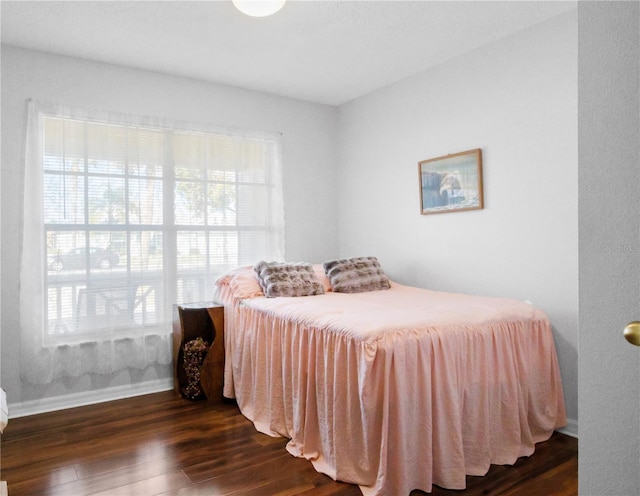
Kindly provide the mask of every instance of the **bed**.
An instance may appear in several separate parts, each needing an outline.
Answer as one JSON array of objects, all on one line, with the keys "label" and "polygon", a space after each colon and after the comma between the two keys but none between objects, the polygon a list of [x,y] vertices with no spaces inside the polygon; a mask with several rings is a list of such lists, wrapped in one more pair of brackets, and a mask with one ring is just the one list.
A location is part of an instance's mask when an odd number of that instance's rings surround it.
[{"label": "bed", "polygon": [[434,484],[447,489],[465,489],[466,475],[485,475],[491,464],[512,465],[519,457],[532,455],[536,443],[547,440],[555,430],[566,424],[564,399],[551,327],[547,316],[533,305],[516,300],[440,292],[402,285],[387,279],[374,256],[337,261],[351,263],[365,259],[374,270],[384,283],[382,288],[344,287],[344,282],[363,273],[344,271],[336,277],[322,265],[301,264],[315,285],[313,291],[293,296],[269,294],[257,266],[234,270],[217,280],[217,299],[225,305],[225,397],[235,398],[241,411],[261,433],[288,438],[287,450],[294,456],[310,459],[316,470],[340,481],[357,484],[364,495],[407,495],[416,488],[430,493]]}]

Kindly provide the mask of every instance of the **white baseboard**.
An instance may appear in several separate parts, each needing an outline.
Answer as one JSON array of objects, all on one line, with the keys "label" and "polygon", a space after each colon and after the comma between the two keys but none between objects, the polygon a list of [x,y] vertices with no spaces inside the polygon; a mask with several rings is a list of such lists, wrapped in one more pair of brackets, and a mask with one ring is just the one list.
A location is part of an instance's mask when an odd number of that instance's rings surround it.
[{"label": "white baseboard", "polygon": [[[138,384],[108,388],[69,395],[42,399],[10,404],[8,405],[9,419],[15,418],[99,403],[159,392],[173,389],[173,380],[169,378],[146,382]],[[578,439],[578,421],[568,418],[567,425],[557,431]]]},{"label": "white baseboard", "polygon": [[578,438],[578,423],[577,421],[572,419],[568,419],[566,424],[568,425],[563,428],[559,429],[557,431],[575,438]]},{"label": "white baseboard", "polygon": [[[32,400],[8,405],[9,415],[9,419],[49,412],[110,401],[164,391],[173,389],[173,378],[162,379],[124,386],[120,386],[55,397],[45,398],[38,400]],[[7,428],[11,427],[9,421]]]}]

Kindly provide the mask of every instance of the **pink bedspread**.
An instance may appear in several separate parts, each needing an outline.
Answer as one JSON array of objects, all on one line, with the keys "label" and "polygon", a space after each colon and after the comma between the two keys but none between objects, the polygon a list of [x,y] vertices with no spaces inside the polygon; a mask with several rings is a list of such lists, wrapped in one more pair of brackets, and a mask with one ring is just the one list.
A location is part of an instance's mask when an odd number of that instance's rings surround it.
[{"label": "pink bedspread", "polygon": [[535,443],[548,439],[554,430],[566,424],[563,394],[550,323],[543,312],[521,301],[437,292],[394,284],[390,290],[353,294],[328,293],[324,295],[293,298],[237,298],[229,284],[220,283],[218,297],[224,301],[226,351],[225,396],[235,397],[243,414],[263,433],[290,438],[287,448],[292,455],[309,459],[317,470],[341,481],[358,484],[364,495],[408,495],[413,488],[431,492],[432,484],[451,489],[465,489],[465,475],[485,475],[491,464],[513,464],[518,457],[532,455]]}]

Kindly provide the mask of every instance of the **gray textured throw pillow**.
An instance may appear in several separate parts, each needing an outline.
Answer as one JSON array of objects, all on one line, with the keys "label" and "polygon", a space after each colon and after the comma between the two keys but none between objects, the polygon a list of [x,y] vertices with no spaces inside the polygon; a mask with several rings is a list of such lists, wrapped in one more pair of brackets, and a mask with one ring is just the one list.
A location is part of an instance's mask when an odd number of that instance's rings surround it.
[{"label": "gray textured throw pillow", "polygon": [[389,280],[382,269],[376,257],[357,257],[353,258],[327,261],[323,264],[325,272],[331,283],[333,292],[353,293],[389,289],[390,285]]},{"label": "gray textured throw pillow", "polygon": [[268,262],[262,261],[257,263],[254,267],[260,285],[266,297],[274,297],[283,296],[294,297],[325,294],[324,287],[317,277],[312,265],[308,263],[288,263]]}]

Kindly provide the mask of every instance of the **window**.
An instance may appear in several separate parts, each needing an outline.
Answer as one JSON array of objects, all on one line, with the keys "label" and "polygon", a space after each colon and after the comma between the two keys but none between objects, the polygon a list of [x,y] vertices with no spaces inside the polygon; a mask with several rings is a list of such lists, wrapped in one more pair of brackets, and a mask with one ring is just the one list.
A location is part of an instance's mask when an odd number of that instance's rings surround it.
[{"label": "window", "polygon": [[43,114],[42,119],[42,185],[43,219],[46,266],[44,277],[44,344],[52,345],[98,339],[102,337],[168,332],[173,303],[212,300],[214,279],[229,269],[265,258],[280,258],[274,247],[282,244],[282,232],[271,219],[279,204],[278,169],[279,144],[275,139],[203,131],[106,122],[84,118]]}]

